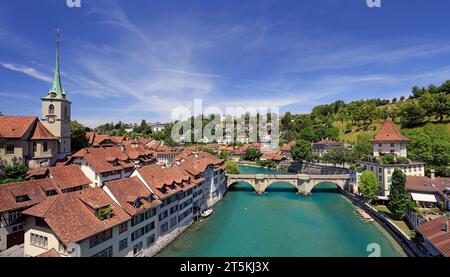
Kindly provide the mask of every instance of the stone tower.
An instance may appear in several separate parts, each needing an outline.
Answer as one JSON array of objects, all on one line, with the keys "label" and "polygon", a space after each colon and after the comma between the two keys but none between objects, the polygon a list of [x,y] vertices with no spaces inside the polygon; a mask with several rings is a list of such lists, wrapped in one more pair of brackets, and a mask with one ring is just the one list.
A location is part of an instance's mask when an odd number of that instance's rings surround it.
[{"label": "stone tower", "polygon": [[66,98],[66,94],[61,85],[59,56],[60,44],[60,31],[57,29],[56,54],[56,66],[53,84],[47,96],[41,99],[42,107],[42,113],[41,120],[44,125],[53,135],[59,139],[58,152],[58,158],[63,158],[66,156],[71,154],[71,103]]}]

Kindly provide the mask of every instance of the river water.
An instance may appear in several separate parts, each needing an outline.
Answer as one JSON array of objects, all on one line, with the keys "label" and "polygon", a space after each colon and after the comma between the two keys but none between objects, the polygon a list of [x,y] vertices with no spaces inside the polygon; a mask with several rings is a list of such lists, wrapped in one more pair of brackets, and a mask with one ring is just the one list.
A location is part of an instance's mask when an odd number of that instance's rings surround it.
[{"label": "river water", "polygon": [[[399,245],[376,223],[366,221],[360,217],[355,208],[343,195],[339,193],[333,184],[327,183],[319,184],[310,196],[300,196],[296,194],[296,189],[287,184],[277,183],[270,186],[266,195],[256,195],[250,185],[243,183],[238,183],[232,187],[222,201],[214,207],[214,212],[209,218],[196,222],[177,239],[157,255],[161,257],[225,257],[229,256],[246,257],[366,257],[370,254],[367,249],[368,245],[375,243],[379,245],[382,257],[392,257],[405,256]],[[267,169],[241,166],[241,173],[286,173]]]}]

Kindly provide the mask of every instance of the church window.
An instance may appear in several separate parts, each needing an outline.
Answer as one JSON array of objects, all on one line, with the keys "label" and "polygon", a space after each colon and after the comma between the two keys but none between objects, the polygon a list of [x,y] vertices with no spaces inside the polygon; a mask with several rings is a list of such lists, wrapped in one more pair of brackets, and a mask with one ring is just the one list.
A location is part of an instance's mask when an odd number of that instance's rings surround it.
[{"label": "church window", "polygon": [[13,155],[14,153],[14,145],[10,144],[8,146],[7,144],[6,150],[6,154],[9,155]]},{"label": "church window", "polygon": [[55,110],[55,108],[53,104],[51,104],[50,106],[49,104],[48,113],[50,114],[54,114]]}]

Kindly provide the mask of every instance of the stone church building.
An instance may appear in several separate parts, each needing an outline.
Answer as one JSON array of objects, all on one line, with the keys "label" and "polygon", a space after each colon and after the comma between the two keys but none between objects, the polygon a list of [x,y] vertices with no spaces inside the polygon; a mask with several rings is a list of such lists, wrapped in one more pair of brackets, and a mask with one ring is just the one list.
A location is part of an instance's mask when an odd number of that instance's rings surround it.
[{"label": "stone church building", "polygon": [[59,160],[71,154],[71,103],[67,100],[65,92],[62,87],[60,75],[59,53],[60,45],[58,38],[56,50],[56,63],[55,74],[53,84],[47,96],[41,98],[42,111],[40,119],[34,116],[0,116],[0,160],[9,164],[18,163],[22,163],[31,168],[52,166]]}]

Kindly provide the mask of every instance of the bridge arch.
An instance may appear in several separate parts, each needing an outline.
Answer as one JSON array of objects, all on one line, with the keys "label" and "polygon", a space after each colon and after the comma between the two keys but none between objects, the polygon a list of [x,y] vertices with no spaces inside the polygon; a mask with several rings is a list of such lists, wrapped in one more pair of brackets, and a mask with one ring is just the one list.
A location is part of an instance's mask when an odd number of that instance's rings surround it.
[{"label": "bridge arch", "polygon": [[265,183],[261,189],[265,192],[272,187],[277,185],[278,184],[282,184],[287,185],[298,192],[298,181],[296,180],[272,180],[268,179]]},{"label": "bridge arch", "polygon": [[[252,181],[248,180],[241,180],[239,181],[232,181],[227,184],[228,189],[232,188],[236,188],[236,185],[240,183],[241,183],[245,184],[245,188],[242,188],[242,190],[245,190],[247,187],[249,190],[256,191],[255,185],[254,185]],[[241,189],[240,187],[239,189]]]},{"label": "bridge arch", "polygon": [[317,180],[311,180],[307,181],[301,186],[300,193],[306,195],[312,194],[312,191],[319,185],[325,183],[329,183],[335,185],[335,187],[341,190],[345,190],[345,188],[348,182],[348,180],[333,180],[319,179]]}]

